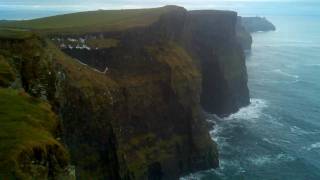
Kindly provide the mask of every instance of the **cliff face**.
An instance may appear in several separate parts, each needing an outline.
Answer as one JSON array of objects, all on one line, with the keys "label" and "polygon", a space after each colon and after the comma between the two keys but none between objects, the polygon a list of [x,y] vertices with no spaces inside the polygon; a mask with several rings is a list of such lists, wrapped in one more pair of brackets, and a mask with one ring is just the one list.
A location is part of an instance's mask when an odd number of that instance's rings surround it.
[{"label": "cliff face", "polygon": [[202,82],[201,105],[206,111],[217,114],[221,116],[236,112],[239,108],[249,104],[249,91],[247,85],[247,75],[245,63],[245,58],[241,47],[238,42],[236,35],[236,28],[237,16],[235,12],[217,11],[191,11],[187,22],[183,40],[194,58],[199,64],[202,74],[203,79]]},{"label": "cliff face", "polygon": [[[22,33],[17,33],[24,38],[4,38],[0,37],[0,123],[0,137],[1,141],[0,150],[0,179],[75,179],[74,173],[74,169],[70,164],[69,154],[66,148],[61,141],[61,123],[57,115],[53,112],[49,103],[42,99],[45,96],[50,96],[43,91],[49,84],[39,82],[51,82],[48,74],[48,63],[42,55],[41,49],[42,41],[34,36],[26,36]],[[39,77],[48,77],[48,79],[43,79]],[[31,82],[32,78],[37,81]]]},{"label": "cliff face", "polygon": [[[52,105],[54,111],[59,115],[62,124],[61,136],[70,154],[71,164],[75,166],[76,176],[81,179],[95,178],[100,179],[176,179],[181,175],[200,170],[218,167],[218,154],[216,144],[211,140],[201,108],[220,115],[231,113],[249,103],[246,72],[243,53],[237,42],[235,33],[236,13],[220,11],[196,11],[190,12],[178,7],[170,7],[170,11],[160,16],[156,22],[146,27],[138,27],[120,31],[78,34],[51,34],[50,38],[61,50],[50,42],[33,37],[32,40],[14,42],[30,49],[36,60],[23,66],[23,71],[18,67],[21,77],[21,85],[25,91],[35,97],[45,99]],[[0,45],[8,42],[0,40]],[[5,51],[13,51],[10,47]]]},{"label": "cliff face", "polygon": [[242,22],[242,17],[238,16],[236,27],[236,35],[238,39],[238,41],[240,44],[242,48],[242,49],[246,50],[250,50],[252,45],[253,40],[251,35],[249,31],[247,31],[247,30],[244,26]]}]

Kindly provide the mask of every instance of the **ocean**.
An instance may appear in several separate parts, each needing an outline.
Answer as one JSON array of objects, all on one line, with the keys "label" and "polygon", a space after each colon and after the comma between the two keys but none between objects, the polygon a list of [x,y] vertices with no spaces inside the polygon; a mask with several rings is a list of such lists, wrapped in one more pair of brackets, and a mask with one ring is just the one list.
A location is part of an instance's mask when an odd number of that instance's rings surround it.
[{"label": "ocean", "polygon": [[[320,36],[320,3],[315,1],[285,2],[232,2],[217,2],[210,6],[204,6],[210,8],[236,10],[243,16],[266,16],[278,29],[274,32],[261,32],[253,34],[254,43],[251,51],[246,53],[247,57],[246,62],[248,71],[251,105],[243,108],[238,112],[226,118],[215,120],[216,126],[210,133],[219,146],[220,160],[220,168],[213,170],[204,171],[192,174],[180,179],[191,180],[313,180],[320,180]],[[43,10],[33,11],[11,9],[4,11],[0,10],[0,19],[26,19],[64,13],[58,10],[47,11]],[[212,121],[215,115],[208,115],[208,121]]]},{"label": "ocean", "polygon": [[[248,4],[237,7],[240,15],[247,16],[266,16],[278,29],[274,32],[259,32],[253,34],[253,46],[251,51],[247,53],[246,63],[248,71],[251,105],[243,108],[238,112],[227,117],[216,121],[216,126],[211,132],[212,138],[218,143],[220,156],[220,169],[210,170],[193,174],[181,179],[194,180],[283,180],[320,180],[320,174],[320,43],[320,3],[259,3]],[[209,114],[208,121],[212,121],[214,116]]]}]

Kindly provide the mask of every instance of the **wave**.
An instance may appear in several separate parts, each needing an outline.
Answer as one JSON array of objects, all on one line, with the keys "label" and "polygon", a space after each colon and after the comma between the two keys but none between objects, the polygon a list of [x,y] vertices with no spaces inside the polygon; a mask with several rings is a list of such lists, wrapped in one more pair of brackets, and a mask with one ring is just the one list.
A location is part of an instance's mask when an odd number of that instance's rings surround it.
[{"label": "wave", "polygon": [[265,155],[257,157],[249,157],[248,160],[251,163],[256,166],[263,166],[269,164],[278,164],[282,162],[294,161],[295,159],[295,158],[287,154],[281,153],[280,154],[274,155]]},{"label": "wave", "polygon": [[285,72],[280,69],[276,69],[272,71],[275,72],[284,76],[290,77],[293,78],[297,79],[300,77],[298,75],[290,74]]},{"label": "wave", "polygon": [[307,131],[300,128],[296,126],[292,126],[291,128],[290,126],[290,131],[295,134],[298,135],[309,135],[320,134],[320,131]]},{"label": "wave", "polygon": [[279,145],[279,144],[274,142],[271,140],[267,138],[263,138],[262,140],[270,144],[275,145]]},{"label": "wave", "polygon": [[320,64],[305,64],[305,66],[312,67],[320,67]]},{"label": "wave", "polygon": [[242,108],[237,112],[223,119],[225,120],[240,119],[251,120],[258,119],[262,114],[262,110],[268,106],[266,101],[262,99],[250,99],[250,105],[246,107]]},{"label": "wave", "polygon": [[312,144],[308,147],[304,147],[303,149],[305,149],[309,151],[315,149],[320,149],[320,142],[319,142]]}]

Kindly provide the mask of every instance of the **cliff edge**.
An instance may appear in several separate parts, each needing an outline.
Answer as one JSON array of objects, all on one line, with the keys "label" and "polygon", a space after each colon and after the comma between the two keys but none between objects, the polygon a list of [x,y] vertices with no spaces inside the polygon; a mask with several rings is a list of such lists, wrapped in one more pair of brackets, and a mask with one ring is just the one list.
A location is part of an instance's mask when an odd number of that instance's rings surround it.
[{"label": "cliff edge", "polygon": [[[40,100],[52,105],[50,109],[59,119],[59,134],[62,142],[57,142],[62,152],[68,151],[70,158],[61,159],[60,170],[73,166],[75,175],[79,179],[95,178],[100,179],[176,179],[182,175],[192,172],[219,167],[217,145],[212,141],[201,109],[223,116],[234,112],[249,103],[249,92],[247,86],[247,76],[243,53],[236,37],[236,28],[237,14],[229,11],[187,11],[183,8],[175,6],[167,6],[162,8],[139,10],[104,11],[70,14],[67,19],[83,17],[82,21],[75,30],[69,28],[69,23],[59,21],[62,16],[10,23],[2,26],[7,28],[0,36],[0,54],[7,59],[14,59],[19,66],[12,65],[13,73],[12,77],[18,77],[17,81],[11,81],[10,71],[0,74],[0,82],[10,89],[19,89]],[[120,24],[110,18],[100,26],[90,26],[91,21],[85,21],[91,17],[105,17],[106,14],[125,20]],[[16,29],[18,27],[33,30],[38,36],[26,30]],[[44,174],[47,178],[58,177],[51,174]],[[64,177],[73,178],[67,173]],[[44,23],[58,21],[59,23]],[[31,173],[30,177],[36,177]]]}]

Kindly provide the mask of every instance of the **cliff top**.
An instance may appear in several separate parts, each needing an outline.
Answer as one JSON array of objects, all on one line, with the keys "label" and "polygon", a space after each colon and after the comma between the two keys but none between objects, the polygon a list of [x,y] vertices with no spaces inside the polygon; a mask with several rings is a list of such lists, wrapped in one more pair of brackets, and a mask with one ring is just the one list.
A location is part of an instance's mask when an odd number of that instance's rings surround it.
[{"label": "cliff top", "polygon": [[[0,21],[0,28],[13,29],[27,30],[31,30],[43,33],[53,34],[57,33],[70,34],[79,34],[99,32],[105,32],[120,31],[132,28],[139,27],[145,27],[150,25],[155,22],[159,19],[161,15],[169,13],[175,11],[187,11],[182,7],[171,5],[157,8],[139,9],[106,10],[101,10],[80,12],[53,16],[29,20],[5,21],[6,20]],[[195,10],[193,11],[188,11],[192,14],[203,15],[225,15],[236,16],[237,13],[232,11],[214,10]]]},{"label": "cliff top", "polygon": [[171,5],[158,8],[142,9],[111,10],[102,10],[81,12],[61,15],[29,20],[13,21],[3,21],[0,23],[0,27],[11,28],[29,29],[44,32],[59,32],[64,33],[73,32],[73,33],[77,32],[81,33],[92,32],[113,31],[124,30],[129,28],[138,27],[142,27],[147,26],[151,24],[157,20],[163,14],[173,11],[180,10],[184,10],[184,8],[176,6]]},{"label": "cliff top", "polygon": [[20,29],[4,28],[0,28],[0,39],[25,39],[30,37],[34,34],[33,33],[27,30]]}]

